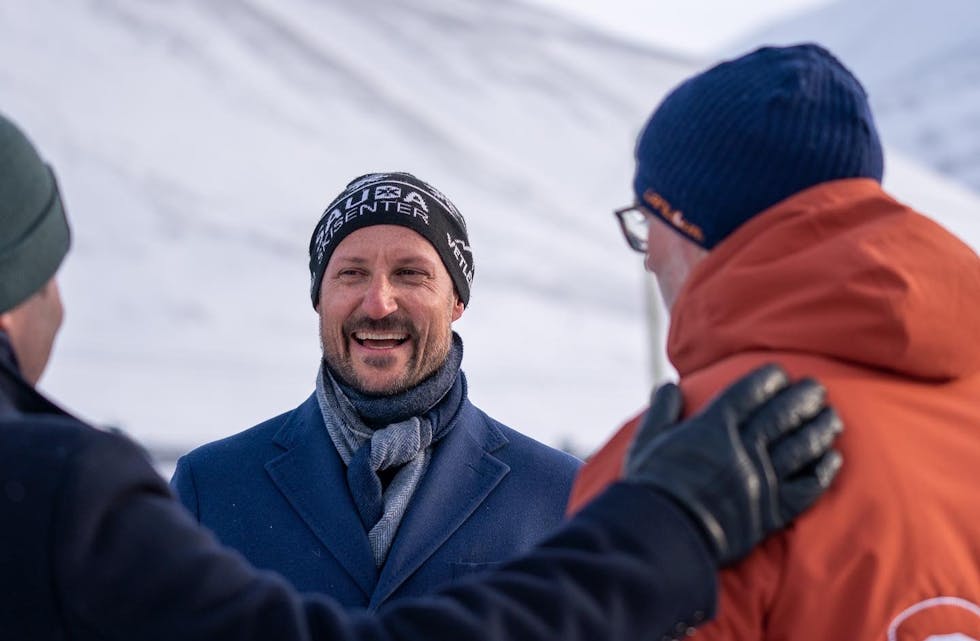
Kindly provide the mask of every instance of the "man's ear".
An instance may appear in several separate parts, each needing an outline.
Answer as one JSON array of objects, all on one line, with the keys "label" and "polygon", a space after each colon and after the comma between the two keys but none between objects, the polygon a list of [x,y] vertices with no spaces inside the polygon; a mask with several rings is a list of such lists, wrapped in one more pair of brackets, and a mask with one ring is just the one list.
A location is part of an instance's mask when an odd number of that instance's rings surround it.
[{"label": "man's ear", "polygon": [[454,322],[460,318],[465,310],[465,306],[459,298],[459,296],[454,293],[454,303],[452,315],[452,322]]},{"label": "man's ear", "polygon": [[5,333],[9,333],[10,326],[11,320],[10,311],[6,312],[0,313],[0,331],[3,331]]},{"label": "man's ear", "polygon": [[319,310],[323,295],[322,284],[322,279],[321,282],[321,288],[318,292],[317,299],[314,304],[313,307],[318,317],[320,313]]}]

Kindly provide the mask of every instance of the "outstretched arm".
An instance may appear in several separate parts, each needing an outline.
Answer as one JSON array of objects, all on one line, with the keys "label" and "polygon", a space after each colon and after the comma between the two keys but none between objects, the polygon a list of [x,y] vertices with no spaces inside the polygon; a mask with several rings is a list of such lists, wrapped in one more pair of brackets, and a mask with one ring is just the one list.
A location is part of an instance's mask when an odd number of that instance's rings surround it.
[{"label": "outstretched arm", "polygon": [[[679,395],[669,388],[659,393],[629,459],[626,478],[598,497],[551,539],[501,569],[455,584],[431,597],[399,602],[378,613],[347,613],[329,598],[297,595],[281,578],[254,570],[236,554],[221,547],[173,501],[166,486],[133,445],[115,436],[95,433],[70,460],[57,513],[53,574],[68,625],[76,638],[218,640],[230,639],[428,641],[451,637],[487,641],[547,640],[611,641],[679,634],[714,612],[716,567],[734,560],[798,514],[828,485],[840,464],[829,448],[840,424],[824,412],[822,391],[812,384],[802,391],[789,386],[781,371],[769,370],[748,376],[720,396],[706,411],[668,430],[680,411]],[[681,474],[697,462],[703,474]]]},{"label": "outstretched arm", "polygon": [[[111,639],[222,640],[363,639],[426,641],[443,638],[497,641],[528,639],[598,640],[635,639],[637,628],[666,630],[704,618],[714,610],[715,566],[710,550],[694,524],[671,500],[643,486],[621,484],[613,487],[532,553],[489,574],[456,584],[430,598],[399,602],[377,614],[347,612],[326,597],[299,596],[278,576],[257,572],[237,555],[223,548],[170,498],[166,486],[127,442],[106,435],[80,455],[70,494],[65,497],[59,570],[61,594],[75,630],[92,630],[94,636]],[[112,479],[102,472],[113,469]]]}]

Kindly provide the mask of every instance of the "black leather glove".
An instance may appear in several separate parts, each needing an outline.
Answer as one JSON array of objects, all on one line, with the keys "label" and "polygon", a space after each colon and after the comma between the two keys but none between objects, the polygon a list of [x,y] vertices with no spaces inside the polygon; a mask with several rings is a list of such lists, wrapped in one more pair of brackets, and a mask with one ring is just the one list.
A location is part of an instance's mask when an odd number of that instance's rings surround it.
[{"label": "black leather glove", "polygon": [[829,486],[841,466],[842,456],[830,446],[843,427],[834,410],[825,406],[825,390],[812,378],[790,385],[785,372],[773,365],[764,366],[732,384],[696,415],[673,427],[680,414],[683,401],[677,385],[667,384],[657,390],[627,456],[624,479],[652,487],[672,497],[690,513],[701,526],[721,566],[743,558],[770,533],[783,527],[809,507]]}]

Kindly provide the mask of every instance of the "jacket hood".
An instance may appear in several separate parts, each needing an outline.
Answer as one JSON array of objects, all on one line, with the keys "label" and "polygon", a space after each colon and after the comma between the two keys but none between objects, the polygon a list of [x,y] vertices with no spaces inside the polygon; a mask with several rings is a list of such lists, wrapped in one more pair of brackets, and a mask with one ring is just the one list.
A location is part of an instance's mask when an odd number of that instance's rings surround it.
[{"label": "jacket hood", "polygon": [[823,183],[786,199],[742,225],[696,266],[674,305],[668,339],[668,355],[682,377],[733,354],[748,351],[788,351],[817,355],[923,379],[949,381],[980,370],[980,260],[974,251],[939,225],[889,197],[873,179],[848,179]]}]

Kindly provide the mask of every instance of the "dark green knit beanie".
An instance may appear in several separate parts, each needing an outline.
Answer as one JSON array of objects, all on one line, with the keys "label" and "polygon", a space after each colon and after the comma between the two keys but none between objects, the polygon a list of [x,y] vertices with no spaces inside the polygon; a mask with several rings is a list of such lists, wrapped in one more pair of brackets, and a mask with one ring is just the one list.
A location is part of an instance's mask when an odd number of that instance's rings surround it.
[{"label": "dark green knit beanie", "polygon": [[42,160],[29,140],[12,122],[0,113],[0,314],[17,306],[43,287],[57,271],[69,248],[70,234],[54,174]]}]

